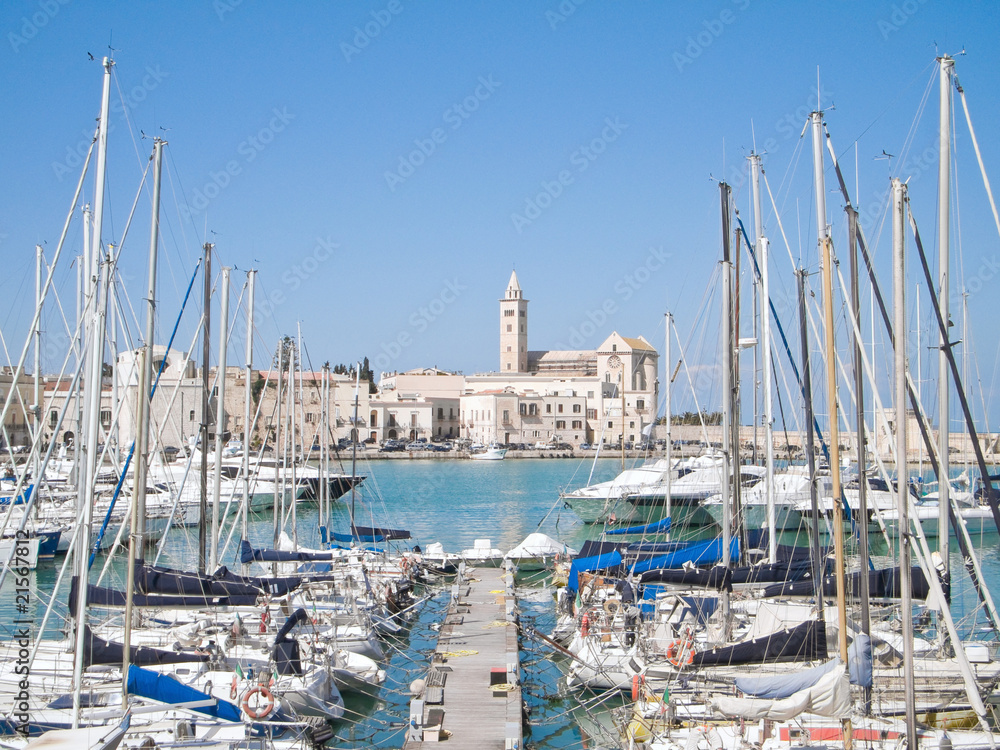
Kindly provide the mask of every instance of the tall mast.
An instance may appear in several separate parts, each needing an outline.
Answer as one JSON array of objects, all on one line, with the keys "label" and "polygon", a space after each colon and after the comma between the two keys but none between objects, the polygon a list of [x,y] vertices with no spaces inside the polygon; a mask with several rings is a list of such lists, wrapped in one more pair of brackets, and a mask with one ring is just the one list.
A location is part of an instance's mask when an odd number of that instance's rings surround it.
[{"label": "tall mast", "polygon": [[[32,473],[36,488],[40,487],[41,477],[39,473],[40,461],[41,441],[36,437],[42,432],[42,393],[41,370],[41,315],[36,317],[34,336],[35,340],[34,353],[34,390],[32,410],[33,428],[35,435],[34,440],[36,447],[32,457],[33,468]],[[36,296],[35,300],[37,309],[42,306],[42,273],[44,261],[42,245],[36,245]],[[51,440],[56,441],[59,436],[53,435]]]},{"label": "tall mast", "polygon": [[[145,403],[149,403],[152,379],[156,300],[156,289],[162,161],[162,148],[166,142],[158,138],[154,138],[154,152],[153,204],[150,236],[145,343],[148,348],[148,354],[142,360],[144,364],[140,384],[145,383],[145,390],[140,392]],[[136,487],[141,488],[136,495],[138,525],[136,531],[139,535],[139,549],[142,550],[146,528],[145,489],[147,462],[142,451],[136,450],[139,460],[135,472]],[[149,433],[150,409],[146,408],[139,412],[142,416],[137,430],[138,434]]]},{"label": "tall mast", "polygon": [[761,207],[760,182],[761,162],[759,154],[753,153],[749,158],[751,167],[755,228],[755,239],[761,274],[761,292],[758,298],[760,303],[761,343],[765,437],[765,486],[769,563],[776,563],[777,544],[774,490],[773,423],[771,352],[769,309],[769,271],[768,266],[769,244],[764,234]]},{"label": "tall mast", "polygon": [[129,539],[125,614],[122,683],[123,707],[127,709],[128,703],[128,675],[130,663],[130,651],[133,602],[136,559],[142,547],[143,534],[142,529],[144,525],[140,513],[140,506],[145,507],[145,467],[147,460],[149,415],[149,392],[151,385],[151,371],[147,366],[147,361],[151,359],[152,347],[148,341],[138,352],[138,386],[135,392],[136,412],[135,429],[136,427],[135,450],[137,462],[133,486],[133,496],[130,510]]},{"label": "tall mast", "polygon": [[[849,243],[851,290],[851,310],[857,324],[854,328],[853,364],[856,399],[856,435],[857,457],[859,535],[859,555],[862,567],[867,570],[869,565],[868,511],[865,430],[864,413],[865,408],[862,351],[862,342],[859,335],[860,325],[859,267],[857,254],[858,224],[857,211],[849,204],[846,209],[849,221]],[[861,630],[863,634],[870,635],[869,582],[866,574],[859,577],[859,596],[861,603]],[[870,712],[871,698],[871,687],[864,687],[864,706],[866,715]]]},{"label": "tall mast", "polygon": [[[351,497],[350,510],[350,524],[352,536],[355,536],[355,523],[356,479],[357,439],[352,439]],[[357,423],[357,419],[359,404],[360,364],[360,362],[356,372],[356,380],[354,392],[354,402],[352,426]]]},{"label": "tall mast", "polygon": [[206,570],[206,559],[208,512],[208,465],[207,458],[208,452],[209,395],[210,322],[211,304],[211,257],[213,246],[210,242],[203,245],[204,255],[203,316],[202,347],[202,401],[200,435],[200,454],[201,458],[200,473],[201,484],[200,489],[199,557],[198,572],[204,574]]},{"label": "tall mast", "polygon": [[301,361],[300,352],[297,346],[292,348],[289,359],[288,408],[288,418],[290,441],[289,453],[290,459],[290,483],[291,487],[290,498],[290,513],[292,520],[292,534],[296,549],[297,545],[296,515],[298,488],[298,479],[296,469],[297,454],[296,449],[296,367],[301,371]]},{"label": "tall mast", "polygon": [[[906,186],[898,179],[892,179],[893,208],[893,281],[895,390],[896,492],[899,521],[898,527],[901,600],[901,611],[904,669],[904,693],[906,709],[907,748],[917,748],[915,706],[915,689],[913,671],[913,626],[911,614],[912,608],[909,503],[906,462],[907,456],[906,357],[905,258],[905,206]],[[947,533],[947,526],[942,530]]]},{"label": "tall mast", "polygon": [[[111,74],[113,63],[109,58],[103,58],[104,71],[95,181],[95,194],[93,230],[90,242],[90,264],[87,270],[89,295],[88,309],[92,315],[90,328],[91,344],[88,352],[84,422],[86,426],[86,440],[78,439],[78,446],[84,450],[78,486],[79,517],[82,521],[77,530],[78,539],[75,549],[79,585],[76,614],[76,644],[73,689],[73,729],[79,728],[87,598],[89,549],[93,516],[94,492],[97,467],[102,369],[104,353],[107,277],[101,284],[101,300],[95,292],[101,269],[103,213],[106,170]],[[106,274],[112,272],[110,262]]]},{"label": "tall mast", "polygon": [[277,364],[278,368],[276,383],[276,405],[274,449],[275,463],[273,513],[273,545],[277,546],[279,536],[280,520],[284,506],[283,471],[283,462],[282,457],[284,446],[282,424],[282,394],[284,359],[284,346],[285,338],[281,337],[279,341]]},{"label": "tall mast", "polygon": [[242,524],[241,529],[242,539],[248,539],[248,523],[249,507],[251,499],[251,487],[249,457],[249,453],[252,436],[252,387],[254,319],[255,281],[256,271],[251,269],[248,273],[248,297],[245,365],[245,390],[244,411],[243,454],[242,469],[244,481],[244,496],[241,510],[242,518]]},{"label": "tall mast", "polygon": [[[803,394],[806,429],[806,440],[805,449],[810,489],[811,542],[813,569],[813,580],[820,583],[823,579],[823,560],[820,549],[819,535],[820,531],[819,520],[820,514],[815,459],[815,447],[814,418],[812,404],[811,371],[809,348],[805,293],[805,269],[799,269],[796,273],[797,281],[801,355],[802,361]],[[822,620],[824,607],[822,587],[816,583],[816,602],[818,617]]]},{"label": "tall mast", "polygon": [[221,478],[222,456],[224,445],[224,430],[226,422],[225,394],[226,388],[228,336],[229,330],[229,285],[231,268],[224,266],[221,270],[221,279],[219,351],[218,359],[215,422],[215,449],[213,475],[212,535],[209,545],[209,569],[214,572],[218,567],[218,550],[221,492]]},{"label": "tall mast", "polygon": [[672,470],[671,461],[672,448],[671,425],[671,372],[670,368],[671,354],[671,338],[672,314],[668,311],[665,315],[665,382],[664,386],[665,396],[666,439],[665,452],[666,459],[665,486],[665,514],[667,518],[671,518],[671,474]]},{"label": "tall mast", "polygon": [[[939,140],[938,207],[939,309],[946,326],[950,326],[949,270],[950,264],[949,252],[950,226],[951,78],[954,68],[954,60],[945,54],[938,59],[939,67],[939,95],[940,99]],[[949,364],[946,349],[950,344],[946,332],[939,332],[938,374],[939,428],[938,435],[940,468],[938,477],[939,499],[938,548],[941,556],[942,580],[948,581],[950,482],[950,406],[949,402],[950,392]]]},{"label": "tall mast", "polygon": [[[722,274],[723,293],[721,317],[722,331],[722,359],[723,428],[722,507],[722,564],[728,568],[731,564],[731,506],[733,475],[731,450],[732,390],[732,376],[733,354],[731,304],[732,276],[732,266],[730,254],[730,219],[731,191],[729,185],[722,181],[720,187],[723,245]],[[728,628],[729,616],[729,595],[724,591],[722,602],[723,641]]]}]

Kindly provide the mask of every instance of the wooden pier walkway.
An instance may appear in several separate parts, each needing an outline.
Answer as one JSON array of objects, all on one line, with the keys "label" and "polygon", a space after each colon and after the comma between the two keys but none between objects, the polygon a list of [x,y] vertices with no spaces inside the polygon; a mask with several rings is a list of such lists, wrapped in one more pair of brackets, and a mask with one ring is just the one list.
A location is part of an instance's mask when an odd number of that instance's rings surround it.
[{"label": "wooden pier walkway", "polygon": [[519,677],[519,655],[516,601],[514,593],[513,574],[497,568],[467,568],[462,564],[447,615],[442,625],[423,693],[411,701],[409,728],[404,748],[413,750],[431,742],[447,741],[448,750],[473,749],[519,750],[523,747],[522,724],[522,698]]}]

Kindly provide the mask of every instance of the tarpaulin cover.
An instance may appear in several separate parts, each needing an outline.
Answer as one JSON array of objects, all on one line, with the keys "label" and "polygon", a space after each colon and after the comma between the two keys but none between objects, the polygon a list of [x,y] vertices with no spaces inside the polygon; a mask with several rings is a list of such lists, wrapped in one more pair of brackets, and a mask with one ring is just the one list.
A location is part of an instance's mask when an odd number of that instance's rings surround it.
[{"label": "tarpaulin cover", "polygon": [[873,663],[871,637],[860,632],[854,638],[848,650],[848,656],[850,679],[850,683],[871,689],[873,682]]},{"label": "tarpaulin cover", "polygon": [[770,699],[781,699],[786,698],[801,690],[812,687],[825,675],[834,668],[843,669],[843,663],[837,658],[815,667],[795,672],[761,676],[755,675],[741,675],[736,677],[734,682],[737,689],[749,696]]},{"label": "tarpaulin cover", "polygon": [[196,595],[213,596],[257,596],[263,594],[282,596],[300,585],[302,579],[293,577],[275,578],[250,578],[237,576],[224,567],[212,575],[207,575],[147,565],[141,560],[137,560],[135,575],[136,590],[145,594]]},{"label": "tarpaulin cover", "polygon": [[[870,596],[876,598],[897,598],[901,596],[900,567],[894,567],[872,571],[858,571],[847,575],[846,582],[848,596],[857,599],[860,588],[860,576],[868,574]],[[763,592],[764,597],[789,596],[812,596],[815,591],[814,581],[810,580],[804,580],[793,583],[782,583],[766,587]],[[930,592],[929,586],[919,567],[913,567],[911,571],[911,595],[917,599],[926,599]],[[836,595],[836,579],[832,575],[823,577],[823,595],[832,596]]]},{"label": "tarpaulin cover", "polygon": [[290,551],[271,549],[254,549],[247,540],[242,540],[240,544],[240,563],[247,564],[253,562],[298,562],[321,561],[333,561],[338,555],[334,552],[314,552]]},{"label": "tarpaulin cover", "polygon": [[640,584],[651,584],[658,583],[689,587],[722,590],[732,590],[732,571],[724,566],[718,565],[708,569],[658,569],[648,570],[640,575]]},{"label": "tarpaulin cover", "polygon": [[726,716],[755,720],[764,719],[779,721],[788,721],[806,712],[830,718],[845,718],[850,715],[851,707],[850,684],[841,664],[840,668],[831,669],[820,677],[815,684],[798,691],[783,699],[773,700],[758,698],[739,698],[727,696],[717,696],[713,701],[713,709]]},{"label": "tarpaulin cover", "polygon": [[614,568],[614,574],[618,574],[622,561],[621,553],[613,551],[605,554],[586,558],[577,557],[573,560],[568,578],[567,587],[575,591],[579,589],[578,580],[579,573],[597,570],[606,570]]},{"label": "tarpaulin cover", "polygon": [[[144,594],[136,592],[133,596],[133,606],[138,607],[173,608],[193,608],[239,606],[254,606],[259,598],[259,594],[226,596],[182,595],[178,596],[151,594]],[[90,584],[87,588],[87,600],[90,605],[103,607],[122,608],[127,605],[126,592]],[[70,610],[75,612],[79,583],[78,576],[73,576],[71,583],[69,602]]]}]

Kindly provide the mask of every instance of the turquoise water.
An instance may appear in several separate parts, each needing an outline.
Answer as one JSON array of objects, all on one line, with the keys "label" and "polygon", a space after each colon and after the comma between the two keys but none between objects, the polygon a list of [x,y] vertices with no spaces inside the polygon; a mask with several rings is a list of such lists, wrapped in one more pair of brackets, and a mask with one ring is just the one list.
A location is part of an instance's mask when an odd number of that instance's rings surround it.
[{"label": "turquoise water", "polygon": [[[369,476],[355,500],[357,524],[406,528],[414,537],[404,545],[440,543],[451,553],[472,546],[475,539],[486,538],[505,551],[536,529],[577,547],[600,530],[584,525],[558,501],[559,491],[585,485],[593,467],[593,482],[613,478],[621,468],[618,459],[602,459],[594,466],[590,459],[515,459],[495,462],[452,460],[392,460],[358,464],[358,471]],[[407,638],[387,644],[389,680],[377,699],[348,698],[348,715],[358,721],[340,725],[334,745],[340,747],[400,747],[408,709],[408,685],[425,672],[437,638],[432,625],[440,620],[446,606],[445,593],[426,604],[414,620]],[[582,747],[601,731],[590,721],[593,714],[606,713],[607,704],[587,695],[597,704],[589,711],[579,710],[577,696],[567,696],[561,686],[559,665],[547,647],[531,642],[521,644],[530,719],[526,737],[537,750]],[[953,554],[953,609],[965,632],[979,631],[986,619],[973,617],[977,600],[957,554]],[[172,531],[159,564],[193,570],[197,559],[194,529]],[[535,588],[525,592],[521,602],[522,618],[547,633],[554,623],[551,591]],[[1000,539],[994,534],[980,539],[982,563],[989,587],[1000,596]],[[56,568],[49,561],[32,574],[35,623],[41,621],[41,606],[55,582]],[[318,513],[314,508],[298,515],[298,542],[304,546],[319,546]],[[250,537],[255,544],[269,547],[273,522],[269,514],[251,520]],[[13,584],[8,579],[0,597],[0,617],[5,624],[13,619]],[[331,525],[336,531],[348,529],[350,495],[336,504]],[[122,565],[113,564],[107,585],[122,586]],[[221,563],[234,566],[235,546],[221,556]],[[873,552],[892,558],[884,547]],[[99,557],[95,569],[104,563]]]}]

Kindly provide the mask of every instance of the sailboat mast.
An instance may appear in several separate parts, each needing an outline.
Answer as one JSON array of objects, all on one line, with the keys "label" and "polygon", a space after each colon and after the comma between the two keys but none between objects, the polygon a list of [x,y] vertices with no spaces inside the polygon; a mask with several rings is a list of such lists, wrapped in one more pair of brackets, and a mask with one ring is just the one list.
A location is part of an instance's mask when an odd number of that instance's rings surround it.
[{"label": "sailboat mast", "polygon": [[[722,564],[728,568],[731,564],[731,541],[732,537],[731,518],[731,508],[733,474],[731,450],[732,390],[732,372],[733,358],[731,309],[732,267],[730,252],[730,222],[731,190],[729,185],[722,181],[720,188],[723,245],[722,276],[723,289],[721,318],[722,336],[722,350],[723,438],[722,494]],[[729,615],[729,598],[727,592],[723,591],[722,606],[723,640],[728,629]]]},{"label": "sailboat mast", "polygon": [[90,265],[87,270],[90,299],[88,309],[92,316],[90,325],[91,343],[88,354],[84,419],[87,439],[78,441],[84,452],[80,470],[78,494],[79,512],[78,542],[75,546],[78,580],[75,654],[73,688],[73,729],[79,728],[86,617],[89,550],[92,526],[99,439],[101,388],[104,352],[107,278],[111,271],[110,262],[100,287],[101,291],[100,300],[96,291],[101,274],[103,212],[109,123],[109,109],[112,60],[103,58],[104,71],[95,181],[95,206],[90,245]]},{"label": "sailboat mast", "polygon": [[[41,316],[36,316],[34,335],[35,342],[34,349],[34,375],[33,380],[34,390],[33,394],[32,415],[34,438],[34,442],[39,448],[33,452],[32,461],[32,474],[36,488],[40,487],[41,477],[39,473],[41,442],[37,436],[42,432],[42,392],[41,369]],[[36,308],[42,307],[42,272],[44,261],[42,245],[36,245],[36,281],[35,296]],[[57,441],[57,436],[53,435],[52,439]]]},{"label": "sailboat mast", "polygon": [[[950,231],[951,79],[954,68],[954,59],[945,55],[939,58],[939,95],[940,101],[939,126],[938,221],[938,251],[939,269],[938,302],[941,316],[947,327],[950,323],[949,269],[950,265]],[[950,437],[950,367],[946,350],[949,345],[947,331],[939,332],[938,373],[939,428],[938,435],[938,450],[940,465],[938,480],[939,497],[938,548],[941,557],[942,579],[947,583],[949,575],[949,557]]]},{"label": "sailboat mast", "polygon": [[[166,142],[159,138],[154,138],[154,149],[153,204],[150,236],[145,343],[148,353],[143,360],[144,366],[141,375],[145,390],[140,392],[144,403],[149,403],[152,379],[156,300],[160,200],[161,190],[162,160],[162,149]],[[139,534],[138,545],[142,551],[146,529],[146,505],[145,486],[147,471],[147,462],[142,451],[137,447],[138,461],[135,472],[136,487],[140,488],[136,494],[137,512],[137,526],[134,531]],[[137,437],[144,433],[148,434],[150,417],[150,408],[141,410],[142,418],[137,429]]]},{"label": "sailboat mast", "polygon": [[199,511],[198,572],[203,575],[206,570],[207,525],[208,521],[208,465],[207,461],[209,410],[209,376],[211,297],[211,257],[213,245],[206,242],[203,247],[204,255],[202,356],[202,401],[200,433],[200,494]]},{"label": "sailboat mast", "polygon": [[760,184],[761,160],[758,154],[754,153],[750,155],[755,225],[755,240],[760,264],[761,280],[761,290],[758,298],[760,305],[762,372],[763,376],[763,397],[765,436],[765,489],[769,563],[776,563],[777,545],[774,487],[773,422],[771,350],[771,336],[769,310],[769,270],[768,266],[769,244],[764,234],[761,206]]},{"label": "sailboat mast", "polygon": [[[298,488],[296,438],[296,369],[299,373],[299,385],[301,386],[302,361],[301,356],[301,331],[299,326],[296,346],[290,358],[289,387],[288,395],[289,401],[289,421],[291,441],[290,448],[290,470],[291,500],[290,513],[292,521],[292,538],[297,549],[297,504]],[[304,434],[300,429],[299,434],[299,440],[304,440]],[[301,407],[298,412],[301,414]]]},{"label": "sailboat mast", "polygon": [[135,393],[136,409],[136,426],[135,451],[137,463],[134,478],[131,508],[127,571],[126,599],[123,644],[122,694],[123,698],[123,708],[128,709],[128,675],[130,663],[130,652],[136,559],[142,547],[143,534],[141,517],[139,511],[140,505],[145,506],[145,469],[148,446],[150,372],[146,365],[152,354],[152,346],[147,342],[138,352],[138,386]]},{"label": "sailboat mast", "polygon": [[212,532],[209,553],[209,569],[214,572],[218,567],[218,546],[220,517],[222,456],[224,445],[224,430],[226,422],[225,411],[225,400],[229,322],[229,289],[231,267],[222,267],[221,273],[220,322],[218,366],[217,374],[215,438],[213,477]]},{"label": "sailboat mast", "polygon": [[[860,309],[859,270],[857,253],[858,225],[858,213],[851,205],[846,208],[849,221],[849,246],[851,297],[851,311],[858,325],[852,327],[854,332],[853,364],[856,399],[856,428],[858,499],[859,535],[859,555],[862,567],[867,570],[869,566],[868,510],[865,432],[865,412],[862,343],[860,339]],[[869,580],[867,575],[861,575],[858,595],[861,602],[861,633],[870,636]],[[870,712],[871,698],[871,687],[864,687],[864,704],[866,716]]]},{"label": "sailboat mast", "polygon": [[279,341],[277,364],[278,369],[276,381],[276,405],[274,450],[275,462],[273,501],[273,546],[277,546],[279,536],[280,520],[284,505],[283,480],[283,462],[282,458],[284,446],[282,424],[282,394],[285,340],[283,336]]},{"label": "sailboat mast", "polygon": [[906,708],[907,748],[917,748],[913,663],[914,647],[913,638],[909,504],[906,462],[907,457],[906,358],[905,261],[905,186],[898,178],[892,180],[893,210],[893,298],[895,338],[894,342],[895,388],[896,492],[899,520],[898,524],[901,601],[900,618],[902,629],[904,668],[904,693]]},{"label": "sailboat mast", "polygon": [[354,392],[354,403],[351,433],[352,437],[351,492],[350,515],[350,523],[352,536],[355,536],[355,523],[356,479],[357,443],[355,434],[355,426],[357,422],[359,403],[360,362],[356,372],[356,380]]},{"label": "sailboat mast", "polygon": [[252,437],[252,392],[253,354],[255,290],[255,283],[256,271],[252,269],[248,271],[248,297],[244,384],[245,388],[242,473],[244,481],[244,494],[241,512],[241,527],[242,539],[248,539],[248,523],[249,507],[251,500],[251,488],[249,454]]},{"label": "sailboat mast", "polygon": [[[665,485],[665,517],[671,518],[671,480],[672,468],[671,464],[672,454],[671,419],[671,371],[670,367],[671,355],[671,338],[672,314],[668,311],[665,315],[665,350],[664,354],[665,368],[665,409],[666,433],[665,456],[666,460]],[[669,531],[667,537],[669,541]]]},{"label": "sailboat mast", "polygon": [[820,511],[819,507],[815,455],[814,415],[812,405],[811,366],[810,361],[805,293],[805,269],[796,270],[797,282],[801,354],[802,360],[802,383],[806,430],[805,450],[810,489],[811,542],[814,584],[816,591],[816,603],[818,616],[822,619],[824,604],[821,582],[823,578],[823,560],[820,549],[819,535],[820,531],[819,520]]}]

